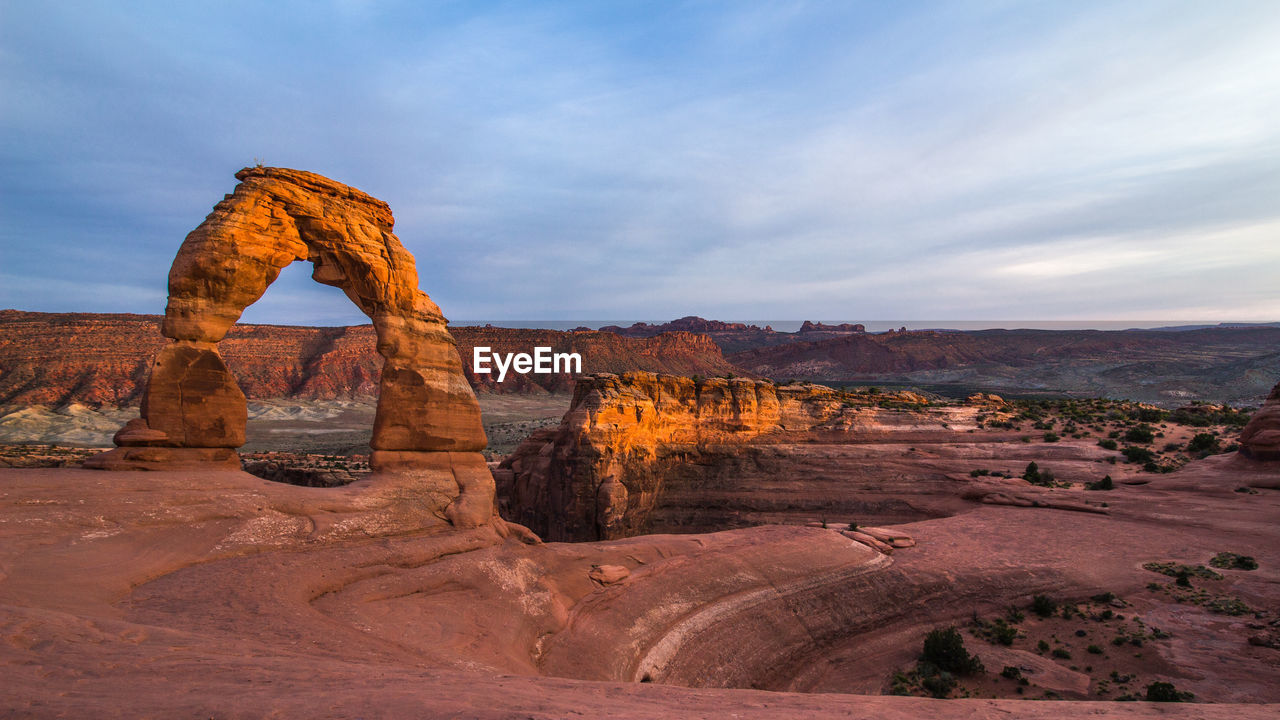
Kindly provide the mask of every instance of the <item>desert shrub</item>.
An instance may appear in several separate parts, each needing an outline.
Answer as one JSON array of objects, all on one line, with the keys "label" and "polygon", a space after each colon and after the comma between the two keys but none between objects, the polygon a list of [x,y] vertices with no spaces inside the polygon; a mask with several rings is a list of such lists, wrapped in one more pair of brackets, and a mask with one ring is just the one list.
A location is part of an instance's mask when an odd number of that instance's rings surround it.
[{"label": "desert shrub", "polygon": [[1114,483],[1110,475],[1106,475],[1104,478],[1096,482],[1086,483],[1085,488],[1086,490],[1097,491],[1108,491],[1114,489]]},{"label": "desert shrub", "polygon": [[1168,413],[1157,408],[1139,408],[1132,415],[1133,418],[1144,423],[1153,423],[1160,422],[1168,417]]},{"label": "desert shrub", "polygon": [[1005,666],[1001,671],[1001,676],[1012,680],[1018,680],[1023,677],[1019,668],[1015,666]]},{"label": "desert shrub", "polygon": [[1218,437],[1210,433],[1198,433],[1187,443],[1187,451],[1193,453],[1199,453],[1212,454],[1217,452],[1220,448],[1220,442]]},{"label": "desert shrub", "polygon": [[1035,595],[1030,606],[1031,611],[1044,619],[1053,615],[1057,608],[1057,602],[1045,595]]},{"label": "desert shrub", "polygon": [[1176,577],[1181,573],[1196,577],[1213,580],[1222,580],[1222,575],[1201,565],[1191,566],[1170,562],[1149,562],[1142,565],[1144,569],[1172,577]]},{"label": "desert shrub", "polygon": [[1253,609],[1241,600],[1233,596],[1218,596],[1206,603],[1205,607],[1212,612],[1223,615],[1236,616],[1244,615],[1253,612]]},{"label": "desert shrub", "polygon": [[1183,702],[1188,701],[1194,698],[1194,694],[1190,692],[1184,692],[1178,691],[1172,683],[1160,681],[1156,681],[1147,686],[1145,699],[1150,702]]},{"label": "desert shrub", "polygon": [[1131,446],[1122,449],[1121,452],[1130,463],[1149,463],[1153,462],[1155,458],[1153,453],[1148,449]]},{"label": "desert shrub", "polygon": [[1104,439],[1099,440],[1097,444],[1101,447],[1108,450],[1117,450],[1118,446],[1117,442],[1112,439]]},{"label": "desert shrub", "polygon": [[1086,649],[1088,653],[1093,654],[1099,654],[1099,655],[1103,653],[1103,649],[1099,646],[1095,644],[1090,644]]},{"label": "desert shrub", "polygon": [[1130,429],[1124,434],[1125,441],[1135,443],[1146,444],[1150,443],[1154,440],[1155,436],[1153,429],[1149,426],[1145,425],[1141,425]]},{"label": "desert shrub", "polygon": [[1030,482],[1037,482],[1040,477],[1038,466],[1033,460],[1026,467],[1022,476],[1022,478]]},{"label": "desert shrub", "polygon": [[1064,648],[1060,647],[1056,648],[1052,651],[1052,656],[1056,658],[1063,659],[1071,659],[1071,655],[1069,651]]},{"label": "desert shrub", "polygon": [[984,669],[978,657],[970,655],[964,645],[962,636],[955,627],[933,629],[926,635],[923,645],[921,660],[935,666],[943,671],[964,675],[980,672]]},{"label": "desert shrub", "polygon": [[924,689],[929,692],[932,697],[940,699],[947,697],[956,686],[957,682],[951,673],[943,671],[935,675],[927,675],[922,679],[921,684]]},{"label": "desert shrub", "polygon": [[1047,443],[1052,443],[1060,441],[1060,437],[1057,433],[1051,432],[1045,432],[1043,435],[1043,441]]},{"label": "desert shrub", "polygon": [[1254,570],[1258,568],[1258,564],[1255,559],[1250,556],[1240,555],[1235,553],[1225,552],[1220,552],[1211,559],[1209,564],[1214,567],[1224,569]]},{"label": "desert shrub", "polygon": [[1051,648],[1048,642],[1044,640],[1040,640],[1037,644],[1037,650],[1042,653],[1047,651]]},{"label": "desert shrub", "polygon": [[1002,620],[997,619],[993,625],[991,631],[991,635],[994,641],[1005,646],[1011,646],[1018,635],[1018,630],[1014,627],[1009,625]]}]

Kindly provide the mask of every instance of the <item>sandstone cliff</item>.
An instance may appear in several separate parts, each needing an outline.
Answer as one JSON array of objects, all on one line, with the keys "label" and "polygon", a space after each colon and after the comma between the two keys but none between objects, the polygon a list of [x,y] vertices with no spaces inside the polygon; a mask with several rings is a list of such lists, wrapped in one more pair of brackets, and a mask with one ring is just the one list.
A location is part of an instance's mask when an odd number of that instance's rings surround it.
[{"label": "sandstone cliff", "polygon": [[[146,315],[71,313],[42,313],[0,310],[0,404],[59,405],[76,402],[98,405],[136,405],[140,400],[152,358],[164,346],[160,316]],[[221,353],[243,392],[250,398],[344,399],[376,396],[382,360],[377,351],[373,325],[329,328],[236,324],[219,344]],[[505,382],[497,384],[493,376],[474,376],[469,365],[473,345],[487,345],[499,352],[526,352],[539,345],[582,354],[585,372],[622,372],[640,370],[679,374],[720,375],[739,371],[724,359],[718,347],[706,337],[687,333],[667,333],[651,338],[630,338],[602,332],[573,332],[457,326],[448,329],[456,341],[466,377],[478,392],[568,392],[572,379],[563,375],[509,375]]]},{"label": "sandstone cliff", "polygon": [[[631,372],[621,376],[602,374],[579,379],[571,407],[559,427],[533,435],[502,464],[496,474],[501,493],[507,497],[507,516],[551,540],[589,540],[625,537],[656,529],[693,529],[731,525],[716,506],[727,498],[750,496],[753,503],[795,502],[796,496],[775,492],[783,478],[773,476],[769,449],[787,444],[844,440],[851,429],[884,433],[884,413],[911,413],[910,409],[886,411],[817,385],[781,385],[745,378],[704,380]],[[812,463],[813,457],[793,462],[790,456],[781,459],[804,480],[813,480],[814,471],[794,467]],[[907,392],[881,400],[918,406],[925,399]],[[817,481],[808,492],[827,493],[825,484]],[[824,496],[815,507],[832,506]]]}]

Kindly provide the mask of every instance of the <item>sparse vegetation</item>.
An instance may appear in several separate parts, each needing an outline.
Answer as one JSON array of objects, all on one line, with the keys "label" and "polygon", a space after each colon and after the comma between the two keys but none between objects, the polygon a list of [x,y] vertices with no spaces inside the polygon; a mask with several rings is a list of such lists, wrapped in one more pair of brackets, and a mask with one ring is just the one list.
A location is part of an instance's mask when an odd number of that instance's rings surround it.
[{"label": "sparse vegetation", "polygon": [[1229,552],[1220,552],[1211,559],[1209,563],[1212,567],[1223,569],[1236,569],[1250,571],[1258,568],[1258,562],[1252,557]]},{"label": "sparse vegetation", "polygon": [[1188,701],[1194,698],[1194,694],[1190,692],[1179,692],[1172,683],[1160,681],[1156,681],[1147,686],[1146,691],[1145,699],[1150,702],[1183,702]]},{"label": "sparse vegetation", "polygon": [[1096,491],[1109,491],[1114,489],[1114,482],[1109,474],[1098,481],[1085,484],[1085,490]]},{"label": "sparse vegetation", "polygon": [[954,626],[930,631],[924,640],[921,661],[932,664],[942,670],[957,674],[965,675],[983,671],[983,667],[978,657],[970,655],[964,645],[962,636]]},{"label": "sparse vegetation", "polygon": [[1056,612],[1058,605],[1056,601],[1045,595],[1035,595],[1030,606],[1033,613],[1043,618],[1050,617]]}]

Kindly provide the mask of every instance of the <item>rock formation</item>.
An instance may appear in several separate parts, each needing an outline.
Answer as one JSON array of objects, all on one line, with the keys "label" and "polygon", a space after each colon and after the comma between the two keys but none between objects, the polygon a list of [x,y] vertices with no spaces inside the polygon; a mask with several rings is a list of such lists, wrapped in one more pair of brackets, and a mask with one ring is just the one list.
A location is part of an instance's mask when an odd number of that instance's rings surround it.
[{"label": "rock formation", "polygon": [[393,233],[393,216],[387,204],[358,190],[309,172],[256,166],[236,173],[241,182],[184,241],[169,272],[169,299],[161,331],[171,341],[157,354],[143,398],[140,417],[116,434],[117,449],[91,459],[85,466],[102,469],[162,469],[189,466],[240,467],[234,448],[244,443],[245,398],[217,348],[245,307],[257,301],[283,268],[294,261],[311,261],[314,280],[340,288],[373,322],[378,352],[383,358],[370,464],[381,475],[412,479],[433,509],[444,509],[455,524],[477,525],[492,516],[493,485],[479,452],[486,444],[477,401],[463,374],[461,361],[440,309],[419,289],[414,259]]},{"label": "rock formation", "polygon": [[1264,405],[1256,412],[1240,434],[1240,453],[1249,458],[1266,461],[1280,461],[1280,384],[1277,384],[1268,397]]},{"label": "rock formation", "polygon": [[[163,316],[147,315],[24,312],[0,310],[0,404],[59,406],[74,402],[96,405],[137,405],[143,396],[152,360],[169,341],[159,333]],[[252,400],[291,398],[316,400],[376,397],[383,360],[378,353],[374,326],[311,327],[235,324],[217,348],[243,392]],[[501,353],[525,352],[536,346],[552,347],[555,352],[578,352],[583,358],[583,371],[619,373],[635,370],[705,376],[742,372],[723,358],[720,348],[704,335],[672,331],[649,338],[632,338],[605,332],[570,332],[542,329],[454,326],[448,332],[455,339],[467,378],[477,392],[524,393],[569,392],[573,377],[563,374],[509,374],[502,384],[491,375],[472,375],[470,368],[472,346],[483,345]]]},{"label": "rock formation", "polygon": [[[790,509],[812,510],[811,518],[845,500],[860,504],[856,493],[833,494],[828,479],[838,482],[850,469],[829,455],[818,459],[791,448],[832,447],[821,443],[848,442],[850,429],[857,427],[864,437],[885,436],[886,415],[916,416],[911,410],[883,410],[872,405],[879,402],[908,406],[925,399],[910,393],[858,399],[818,385],[781,385],[745,378],[696,379],[630,372],[621,376],[603,374],[579,378],[571,407],[559,427],[535,433],[494,471],[507,517],[552,540],[612,539],[668,529],[695,530],[736,525],[730,502],[767,512]],[[803,478],[804,482],[782,488],[783,477]],[[925,517],[930,514],[906,510],[907,517]],[[780,521],[781,515],[761,519]]]},{"label": "rock formation", "polygon": [[831,333],[865,333],[865,326],[861,324],[844,323],[832,325],[819,322],[812,322],[807,320],[803,322],[799,332],[804,333],[826,332]]}]

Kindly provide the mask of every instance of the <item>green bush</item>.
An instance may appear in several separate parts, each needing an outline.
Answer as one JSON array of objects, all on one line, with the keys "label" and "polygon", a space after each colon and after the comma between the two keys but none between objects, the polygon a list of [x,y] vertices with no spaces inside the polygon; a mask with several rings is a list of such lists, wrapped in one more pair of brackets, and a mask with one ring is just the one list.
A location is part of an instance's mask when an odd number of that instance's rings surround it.
[{"label": "green bush", "polygon": [[1034,595],[1030,608],[1034,613],[1043,618],[1051,617],[1057,609],[1057,602],[1045,595]]},{"label": "green bush", "polygon": [[1153,429],[1149,426],[1142,425],[1129,429],[1124,435],[1124,439],[1128,442],[1146,444],[1153,442],[1155,435]]},{"label": "green bush", "polygon": [[1097,444],[1101,447],[1108,450],[1117,450],[1118,446],[1115,440],[1111,439],[1100,439]]},{"label": "green bush", "polygon": [[962,675],[966,675],[982,671],[983,667],[979,659],[968,652],[964,645],[962,636],[954,626],[930,631],[925,638],[921,658],[923,662],[929,663],[944,671]]},{"label": "green bush", "polygon": [[929,692],[932,697],[940,699],[948,697],[951,691],[956,687],[957,683],[951,673],[943,671],[935,675],[930,675],[923,678],[921,684],[923,688]]},{"label": "green bush", "polygon": [[1160,422],[1166,419],[1169,415],[1165,411],[1155,408],[1139,408],[1135,415],[1137,420],[1146,423],[1151,423]]},{"label": "green bush", "polygon": [[1149,449],[1129,446],[1122,449],[1121,452],[1130,463],[1153,463],[1155,458],[1154,454]]},{"label": "green bush", "polygon": [[1193,453],[1215,454],[1220,450],[1220,442],[1218,437],[1210,433],[1198,433],[1187,443],[1187,451]]},{"label": "green bush", "polygon": [[1108,491],[1114,489],[1114,483],[1112,479],[1108,474],[1104,478],[1096,482],[1087,483],[1085,486],[1085,490],[1098,491]]},{"label": "green bush", "polygon": [[1179,692],[1172,683],[1167,682],[1157,681],[1147,686],[1145,699],[1150,702],[1184,702],[1193,699],[1195,694],[1188,692]]},{"label": "green bush", "polygon": [[1071,655],[1069,651],[1065,648],[1059,647],[1060,648],[1055,648],[1052,652],[1053,657],[1061,659],[1071,659]]},{"label": "green bush", "polygon": [[1254,570],[1258,568],[1258,563],[1253,557],[1227,552],[1220,552],[1211,559],[1209,564],[1214,567],[1225,569],[1237,569],[1249,571]]}]

